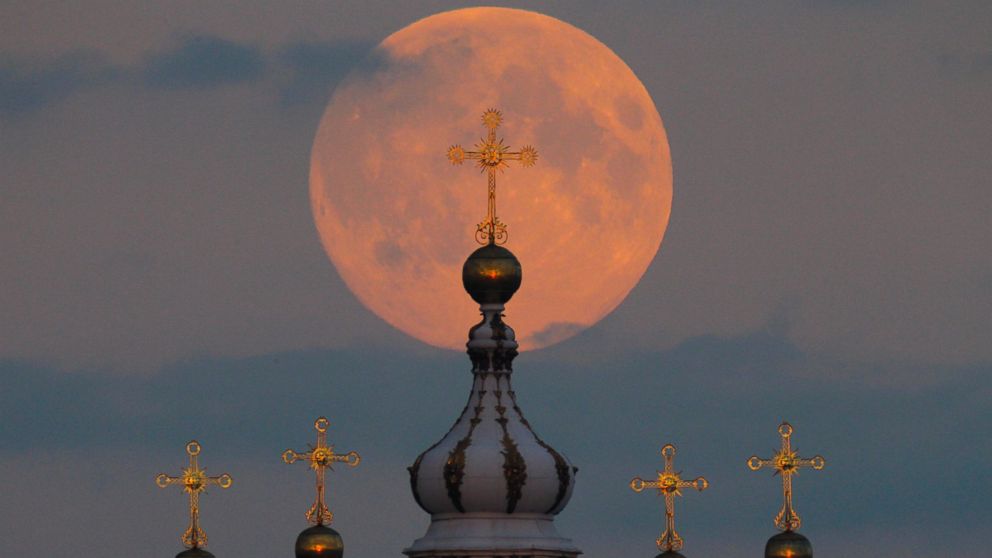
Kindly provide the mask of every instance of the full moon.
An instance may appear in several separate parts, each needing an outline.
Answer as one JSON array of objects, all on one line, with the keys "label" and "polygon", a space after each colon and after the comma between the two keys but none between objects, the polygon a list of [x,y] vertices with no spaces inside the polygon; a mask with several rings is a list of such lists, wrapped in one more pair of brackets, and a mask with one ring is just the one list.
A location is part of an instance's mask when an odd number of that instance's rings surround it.
[{"label": "full moon", "polygon": [[497,134],[512,151],[531,144],[539,152],[536,165],[525,168],[515,162],[497,176],[496,203],[498,218],[509,227],[507,244],[523,265],[523,284],[506,308],[506,321],[514,327],[522,349],[535,349],[562,341],[593,325],[618,306],[643,275],[660,246],[669,219],[672,194],[671,155],[662,121],[645,87],[618,56],[591,35],[555,18],[527,11],[498,8],[473,8],[441,13],[416,22],[387,37],[336,90],[320,122],[311,154],[310,193],[313,214],[324,248],[347,285],[367,308],[401,331],[434,346],[461,349],[480,311],[461,286],[461,265],[476,247],[475,228],[487,212],[487,177],[471,162],[453,167],[445,155],[452,144],[472,149],[487,133],[480,116],[489,108],[501,109],[503,118]]}]

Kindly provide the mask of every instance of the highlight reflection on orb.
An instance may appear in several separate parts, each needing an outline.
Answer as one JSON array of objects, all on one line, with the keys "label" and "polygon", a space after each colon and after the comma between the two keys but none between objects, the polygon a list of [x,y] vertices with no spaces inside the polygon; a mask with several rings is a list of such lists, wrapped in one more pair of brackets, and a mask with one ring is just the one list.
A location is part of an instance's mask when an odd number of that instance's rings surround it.
[{"label": "highlight reflection on orb", "polygon": [[436,346],[462,349],[467,328],[479,310],[461,288],[460,271],[466,256],[476,249],[475,225],[486,216],[486,178],[471,167],[449,165],[447,149],[454,144],[472,145],[485,133],[478,116],[491,106],[504,109],[498,132],[512,152],[533,144],[541,156],[535,166],[506,168],[498,175],[498,216],[509,229],[508,245],[523,265],[524,280],[507,312],[524,350],[546,346],[570,337],[612,312],[640,279],[661,243],[671,210],[672,182],[669,149],[662,122],[645,88],[625,63],[597,39],[557,19],[527,11],[497,8],[472,8],[438,14],[412,24],[385,39],[364,64],[338,87],[324,114],[312,148],[310,180],[312,210],[324,248],[348,286],[367,307],[401,331]]}]

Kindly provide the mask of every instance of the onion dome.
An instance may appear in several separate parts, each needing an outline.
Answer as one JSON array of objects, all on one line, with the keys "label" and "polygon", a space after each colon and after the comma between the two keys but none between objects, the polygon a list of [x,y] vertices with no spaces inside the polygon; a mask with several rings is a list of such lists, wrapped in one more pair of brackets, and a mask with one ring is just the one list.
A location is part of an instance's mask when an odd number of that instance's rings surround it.
[{"label": "onion dome", "polygon": [[295,553],[296,558],[343,558],[343,540],[337,531],[323,524],[318,524],[302,531],[296,540]]},{"label": "onion dome", "polygon": [[466,290],[480,305],[482,320],[470,330],[467,348],[472,363],[473,381],[468,403],[447,434],[418,457],[409,470],[414,500],[433,517],[427,534],[403,552],[411,557],[458,556],[490,556],[479,552],[495,552],[499,556],[538,555],[545,557],[575,557],[580,551],[568,540],[557,535],[552,519],[565,507],[572,493],[576,468],[561,454],[540,438],[523,415],[511,383],[512,365],[518,347],[513,330],[503,320],[504,305],[521,285],[521,265],[509,250],[491,243],[475,251],[463,266],[463,280]]},{"label": "onion dome", "polygon": [[197,547],[193,547],[177,554],[175,558],[214,558],[214,555],[208,551],[202,548]]},{"label": "onion dome", "polygon": [[777,534],[769,539],[766,545],[765,552],[765,558],[812,558],[813,555],[811,543],[806,537],[794,531],[788,530]]}]

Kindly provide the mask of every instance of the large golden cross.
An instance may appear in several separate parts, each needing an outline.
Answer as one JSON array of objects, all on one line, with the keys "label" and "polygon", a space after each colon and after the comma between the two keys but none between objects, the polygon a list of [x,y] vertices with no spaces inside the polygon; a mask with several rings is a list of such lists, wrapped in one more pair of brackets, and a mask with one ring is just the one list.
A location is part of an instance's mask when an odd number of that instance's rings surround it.
[{"label": "large golden cross", "polygon": [[333,514],[325,504],[324,469],[333,469],[333,462],[343,462],[352,467],[357,466],[361,459],[359,453],[352,451],[344,455],[334,454],[334,445],[328,446],[326,442],[326,432],[329,425],[328,419],[322,416],[314,422],[314,427],[317,432],[317,442],[315,446],[311,445],[309,451],[303,452],[297,452],[291,449],[287,449],[282,456],[285,463],[291,464],[299,460],[307,461],[316,474],[316,498],[314,503],[306,513],[306,517],[309,522],[317,525],[330,524],[333,520]]},{"label": "large golden cross", "polygon": [[213,477],[207,476],[204,468],[200,468],[198,464],[198,456],[202,449],[198,441],[192,440],[186,446],[186,451],[189,456],[189,467],[183,469],[180,476],[175,477],[162,473],[156,477],[155,482],[161,489],[173,484],[181,484],[184,492],[189,494],[190,519],[188,528],[182,536],[182,542],[189,548],[205,547],[207,543],[207,536],[199,524],[199,495],[206,490],[207,485],[214,484],[226,489],[230,487],[233,481],[232,477],[226,473]]},{"label": "large golden cross", "polygon": [[677,450],[673,444],[667,444],[660,450],[665,462],[664,471],[658,471],[656,480],[646,481],[636,476],[630,483],[631,489],[638,493],[647,488],[656,488],[659,495],[665,495],[666,519],[666,529],[656,542],[661,551],[678,551],[684,546],[684,540],[676,531],[674,523],[674,496],[682,496],[681,488],[694,488],[698,491],[704,491],[708,486],[708,481],[702,477],[689,480],[682,480],[681,472],[675,472],[673,468],[673,460]]},{"label": "large golden cross", "polygon": [[801,467],[810,467],[817,471],[825,467],[825,459],[818,454],[812,458],[802,458],[791,448],[791,436],[794,428],[787,422],[783,422],[778,429],[781,439],[781,449],[770,459],[763,459],[753,455],[747,460],[747,465],[751,470],[756,471],[765,467],[770,467],[775,469],[774,475],[781,475],[783,488],[783,505],[775,519],[775,526],[784,531],[793,531],[798,530],[801,524],[801,518],[794,510],[792,502],[792,475],[798,474]]},{"label": "large golden cross", "polygon": [[529,145],[525,146],[518,152],[509,151],[510,147],[504,144],[502,138],[497,138],[496,131],[502,120],[501,111],[489,108],[482,116],[483,123],[488,129],[488,135],[477,143],[474,151],[466,151],[458,144],[449,147],[447,156],[452,165],[461,165],[465,159],[476,160],[481,170],[488,173],[488,209],[486,218],[477,225],[476,240],[481,244],[504,244],[507,239],[506,226],[497,218],[495,205],[496,171],[502,172],[508,165],[507,161],[514,160],[519,161],[523,167],[533,166],[537,160],[537,150]]}]

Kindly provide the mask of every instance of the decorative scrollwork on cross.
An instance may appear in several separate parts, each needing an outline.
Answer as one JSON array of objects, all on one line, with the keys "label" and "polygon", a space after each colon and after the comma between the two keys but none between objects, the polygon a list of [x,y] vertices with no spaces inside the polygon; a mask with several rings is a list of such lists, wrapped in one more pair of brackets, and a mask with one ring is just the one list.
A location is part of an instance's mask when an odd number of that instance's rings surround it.
[{"label": "decorative scrollwork on cross", "polygon": [[784,531],[795,531],[799,529],[801,524],[801,519],[794,509],[792,501],[792,476],[797,475],[801,467],[810,467],[815,470],[822,470],[825,465],[824,457],[817,455],[812,458],[802,458],[791,448],[791,436],[794,428],[787,422],[783,422],[778,429],[781,439],[781,448],[771,459],[763,459],[753,455],[747,460],[747,465],[753,472],[765,468],[774,468],[774,475],[782,476],[783,496],[783,504],[774,521],[777,528]]},{"label": "decorative scrollwork on cross", "polygon": [[504,139],[496,137],[496,130],[502,122],[502,113],[497,109],[488,109],[482,116],[483,125],[488,129],[488,135],[477,143],[474,151],[467,151],[457,144],[449,147],[447,156],[452,165],[460,165],[467,159],[477,161],[481,172],[488,172],[488,209],[486,218],[478,224],[475,236],[477,242],[481,244],[504,244],[508,238],[506,225],[496,215],[496,171],[502,172],[509,166],[507,161],[520,161],[521,166],[530,167],[536,163],[538,156],[537,151],[533,146],[527,145],[517,152],[511,152],[509,146],[504,144]]},{"label": "decorative scrollwork on cross", "polygon": [[687,480],[681,479],[681,472],[675,472],[673,468],[673,462],[676,451],[675,445],[667,444],[660,450],[665,462],[664,471],[657,471],[656,480],[646,481],[637,476],[631,480],[630,485],[631,489],[638,493],[648,488],[657,488],[659,496],[663,495],[665,499],[666,517],[666,529],[656,541],[659,549],[663,551],[678,551],[684,547],[684,540],[676,531],[674,521],[674,496],[682,496],[681,488],[693,488],[700,492],[706,489],[709,485],[708,481],[703,477]]},{"label": "decorative scrollwork on cross", "polygon": [[162,473],[156,477],[155,482],[161,488],[176,484],[181,485],[184,492],[189,495],[190,518],[188,527],[180,539],[187,548],[197,548],[207,546],[207,537],[199,523],[199,495],[204,492],[209,484],[213,484],[225,489],[230,488],[234,479],[227,473],[212,477],[206,475],[206,468],[200,468],[198,464],[198,457],[202,448],[196,440],[191,440],[186,447],[186,451],[189,457],[189,467],[183,469],[181,475],[175,477]]},{"label": "decorative scrollwork on cross", "polygon": [[317,444],[309,446],[309,450],[304,452],[298,452],[288,448],[282,456],[285,463],[292,464],[299,460],[308,462],[311,469],[316,473],[316,499],[306,514],[308,522],[318,525],[330,524],[333,520],[333,514],[325,504],[325,490],[324,475],[325,469],[333,469],[333,462],[343,462],[352,467],[357,466],[361,460],[360,455],[354,451],[341,455],[334,453],[334,446],[326,444],[326,433],[329,426],[329,420],[321,415],[314,423],[314,427],[317,432]]}]

